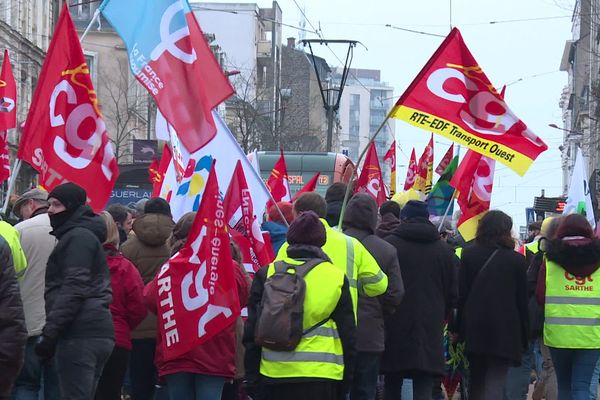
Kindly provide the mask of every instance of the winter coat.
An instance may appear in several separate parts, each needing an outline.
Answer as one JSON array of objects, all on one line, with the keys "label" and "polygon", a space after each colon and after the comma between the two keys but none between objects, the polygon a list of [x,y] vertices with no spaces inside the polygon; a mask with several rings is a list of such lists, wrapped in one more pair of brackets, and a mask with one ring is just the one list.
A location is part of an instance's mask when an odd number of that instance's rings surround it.
[{"label": "winter coat", "polygon": [[376,229],[376,235],[382,238],[384,238],[388,236],[394,232],[400,224],[400,220],[394,215],[390,213],[387,213],[382,216],[380,221]]},{"label": "winter coat", "polygon": [[110,273],[113,300],[110,306],[115,333],[115,346],[129,350],[132,348],[131,339],[131,331],[137,327],[142,320],[146,317],[147,311],[143,296],[144,285],[141,277],[138,271],[132,263],[127,259],[112,245],[105,245],[104,247],[107,257],[107,261]]},{"label": "winter coat", "polygon": [[[233,379],[235,375],[236,337],[236,324],[234,323],[207,341],[180,357],[167,361],[163,360],[162,345],[162,336],[157,333],[155,363],[160,377],[182,372],[223,377],[227,379]],[[234,262],[233,264],[237,289],[241,308],[246,306],[250,288],[245,271]],[[148,284],[144,290],[145,301],[148,308],[152,313],[156,314],[157,284],[155,279]]]},{"label": "winter coat", "polygon": [[265,221],[261,226],[262,230],[269,232],[272,246],[273,250],[273,254],[277,254],[282,245],[286,241],[286,237],[288,228],[283,224],[277,222],[269,221]]},{"label": "winter coat", "polygon": [[[135,219],[132,230],[136,235],[131,237],[122,245],[121,250],[122,254],[132,262],[138,270],[145,285],[153,279],[162,266],[170,257],[171,252],[166,242],[174,227],[174,224],[171,218],[165,215],[150,213]],[[132,333],[132,338],[137,339],[156,338],[156,317],[149,313],[146,318],[138,326]]]},{"label": "winter coat", "polygon": [[396,251],[393,246],[374,234],[377,221],[378,208],[374,200],[367,195],[354,195],[348,204],[343,221],[344,233],[359,240],[375,259],[382,270],[388,277],[388,287],[386,293],[377,297],[367,297],[359,291],[358,306],[357,341],[356,348],[358,352],[384,352],[384,312],[393,313],[395,308],[400,304],[405,292]]},{"label": "winter coat", "polygon": [[465,341],[465,351],[470,354],[495,357],[507,359],[516,365],[520,364],[523,351],[527,348],[529,339],[527,280],[526,274],[527,266],[524,256],[509,248],[501,248],[483,271],[482,268],[496,248],[482,245],[476,242],[463,250],[461,258],[460,279],[459,322],[461,329],[461,336]]},{"label": "winter coat", "polygon": [[27,327],[29,336],[35,336],[40,335],[45,324],[45,304],[44,297],[46,269],[49,257],[53,250],[56,244],[56,238],[49,233],[52,231],[48,214],[45,212],[21,222],[14,226],[19,233],[21,246],[28,261],[28,265],[19,283]]},{"label": "winter coat", "polygon": [[0,234],[6,241],[10,247],[13,261],[14,268],[16,272],[18,278],[20,279],[24,273],[27,266],[27,260],[21,245],[18,231],[11,225],[8,222],[0,220]]},{"label": "winter coat", "polygon": [[23,361],[25,345],[27,338],[27,333],[24,315],[16,277],[10,248],[6,240],[0,237],[0,398],[4,399],[8,399],[11,392],[11,388],[20,371]]},{"label": "winter coat", "polygon": [[114,338],[114,331],[109,306],[112,301],[109,272],[102,244],[106,236],[106,227],[104,221],[87,206],[80,206],[66,222],[51,232],[59,240],[49,258],[45,276],[46,282],[45,298],[46,304],[46,323],[42,334],[52,339],[65,338]]},{"label": "winter coat", "polygon": [[389,236],[384,239],[395,247],[405,288],[405,293],[402,303],[396,309],[395,313],[385,319],[386,335],[386,344],[381,369],[386,373],[399,373],[411,376],[413,372],[443,375],[445,366],[443,336],[444,323],[449,310],[455,305],[457,294],[457,278],[453,250],[444,242],[440,240],[438,232],[432,223],[423,218],[415,218],[404,222]]}]

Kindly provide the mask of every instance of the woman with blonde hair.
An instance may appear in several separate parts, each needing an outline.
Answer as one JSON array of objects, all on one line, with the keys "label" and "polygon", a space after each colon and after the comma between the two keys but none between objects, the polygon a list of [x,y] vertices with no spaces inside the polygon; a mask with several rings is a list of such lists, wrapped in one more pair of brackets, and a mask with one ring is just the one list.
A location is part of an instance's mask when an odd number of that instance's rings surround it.
[{"label": "woman with blonde hair", "polygon": [[147,313],[143,298],[143,281],[137,269],[118,249],[120,240],[118,228],[110,213],[103,211],[100,215],[106,224],[107,232],[107,238],[103,244],[109,268],[113,300],[110,306],[111,315],[112,313],[115,335],[115,346],[111,355],[105,366],[96,391],[95,400],[121,400],[121,389],[128,363],[131,349],[131,332],[145,317]]}]

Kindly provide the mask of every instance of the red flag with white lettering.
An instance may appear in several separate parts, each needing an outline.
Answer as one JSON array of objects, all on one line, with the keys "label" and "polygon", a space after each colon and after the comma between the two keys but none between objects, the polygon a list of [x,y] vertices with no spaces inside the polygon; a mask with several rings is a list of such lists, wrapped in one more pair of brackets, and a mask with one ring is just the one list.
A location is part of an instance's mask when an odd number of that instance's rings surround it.
[{"label": "red flag with white lettering", "polygon": [[316,186],[321,173],[317,172],[311,179],[311,180],[304,185],[294,196],[292,199],[292,204],[301,194],[309,192],[313,192],[316,190]]},{"label": "red flag with white lettering", "polygon": [[117,164],[98,102],[77,34],[66,3],[61,13],[40,74],[22,136],[17,156],[29,164],[40,173],[40,184],[49,191],[59,184],[69,181],[77,184],[85,188],[92,208],[96,211],[102,210],[107,203],[119,173]]},{"label": "red flag with white lettering", "polygon": [[0,131],[0,183],[4,182],[9,178],[11,174],[9,153],[8,144],[7,131]]},{"label": "red flag with white lettering", "polygon": [[234,323],[240,313],[239,303],[223,203],[220,194],[215,171],[215,161],[213,163],[199,209],[185,244],[161,269],[156,279],[157,301],[157,316],[163,356],[166,361],[180,356],[210,339]]},{"label": "red flag with white lettering", "polygon": [[383,204],[386,200],[385,188],[379,163],[376,151],[375,145],[372,141],[367,153],[360,176],[356,182],[355,193],[366,193],[375,199],[378,205]]},{"label": "red flag with white lettering", "polygon": [[407,170],[407,173],[404,186],[404,190],[406,191],[412,188],[415,182],[418,170],[418,165],[417,165],[415,149],[413,148]]},{"label": "red flag with white lettering", "polygon": [[435,171],[438,175],[442,175],[450,164],[454,156],[453,154],[454,152],[454,144],[452,144],[445,154],[444,156],[436,168]]},{"label": "red flag with white lettering", "polygon": [[17,89],[9,58],[8,50],[5,50],[0,77],[0,131],[6,131],[16,127],[16,114],[17,110],[16,103]]},{"label": "red flag with white lettering", "polygon": [[240,232],[248,239],[257,258],[258,263],[262,266],[268,265],[275,257],[271,246],[266,245],[263,238],[259,221],[254,214],[253,203],[240,159],[238,160],[226,194],[224,202],[225,214],[225,219],[230,227]]}]

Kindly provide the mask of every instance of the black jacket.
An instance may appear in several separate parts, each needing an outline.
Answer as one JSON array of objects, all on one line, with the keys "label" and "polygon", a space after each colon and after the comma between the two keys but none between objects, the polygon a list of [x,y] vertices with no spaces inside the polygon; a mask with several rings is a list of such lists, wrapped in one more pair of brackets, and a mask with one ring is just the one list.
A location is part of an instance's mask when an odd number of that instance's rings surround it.
[{"label": "black jacket", "polygon": [[109,308],[112,298],[109,273],[105,254],[101,243],[106,239],[106,229],[104,221],[87,206],[82,206],[63,224],[51,233],[58,238],[57,244],[50,256],[47,264],[45,296],[46,306],[46,323],[42,334],[52,339],[65,338],[114,338],[113,324]]},{"label": "black jacket", "polygon": [[12,386],[19,373],[23,362],[24,350],[27,337],[27,333],[21,299],[12,259],[10,247],[4,238],[0,237],[0,399],[9,398]]},{"label": "black jacket", "polygon": [[[261,347],[255,343],[254,336],[258,313],[262,298],[268,266],[264,266],[254,276],[247,307],[248,311],[248,317],[245,323],[243,342],[245,349],[245,357],[244,362],[246,373],[246,379],[250,385],[290,382],[323,380],[314,378],[302,378],[274,379],[260,376]],[[336,323],[343,349],[344,357],[344,380],[347,386],[352,381],[353,375],[356,351],[355,347],[356,337],[356,328],[352,301],[347,278],[345,278],[338,304],[331,315],[331,319]],[[308,259],[317,257],[324,259],[329,259],[319,248],[305,250],[299,246],[292,246],[288,247],[288,255],[293,258],[304,258]],[[296,257],[300,254],[290,254],[300,249],[303,257]]]},{"label": "black jacket", "polygon": [[461,335],[465,341],[466,353],[504,358],[519,365],[523,351],[528,347],[529,332],[527,284],[527,265],[524,256],[508,248],[501,248],[483,271],[482,268],[495,249],[476,242],[463,250],[461,258],[459,315]]},{"label": "black jacket", "polygon": [[415,218],[401,223],[395,232],[384,239],[395,246],[406,291],[403,301],[393,314],[386,318],[386,346],[382,361],[382,370],[386,373],[399,373],[410,377],[414,372],[440,375],[444,373],[445,360],[444,356],[443,333],[446,318],[450,309],[455,306],[457,295],[457,282],[455,256],[451,247],[439,239],[439,235],[433,224],[424,218]]},{"label": "black jacket", "polygon": [[357,350],[361,352],[383,352],[385,347],[384,334],[384,314],[391,314],[401,302],[404,295],[404,286],[397,257],[396,250],[393,246],[374,234],[377,221],[378,208],[376,203],[370,196],[363,194],[357,194],[348,203],[343,222],[344,233],[359,240],[375,259],[382,270],[388,276],[388,287],[386,293],[375,298],[365,296],[359,291],[358,305]]}]

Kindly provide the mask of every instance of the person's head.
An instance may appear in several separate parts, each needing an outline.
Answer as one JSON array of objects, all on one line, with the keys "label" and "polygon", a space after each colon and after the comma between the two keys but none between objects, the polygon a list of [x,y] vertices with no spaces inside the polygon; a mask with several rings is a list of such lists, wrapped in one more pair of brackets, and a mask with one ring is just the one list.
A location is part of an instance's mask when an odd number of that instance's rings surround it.
[{"label": "person's head", "polygon": [[148,199],[149,198],[144,198],[139,200],[135,203],[134,210],[135,214],[135,218],[137,218],[141,217],[144,213],[145,204],[147,203]]},{"label": "person's head", "polygon": [[102,211],[99,215],[103,220],[106,226],[106,239],[104,245],[108,244],[117,247],[119,246],[120,240],[118,229],[117,225],[112,216],[108,211]]},{"label": "person's head", "polygon": [[539,244],[541,250],[545,252],[548,248],[548,242],[556,237],[556,232],[562,220],[562,216],[555,216],[551,217],[548,217],[543,220],[540,231],[541,238]]},{"label": "person's head", "polygon": [[325,218],[327,214],[327,204],[322,196],[315,192],[308,192],[300,195],[295,201],[293,205],[293,211],[296,218],[302,213],[308,211],[312,211],[320,218]]},{"label": "person's head", "polygon": [[145,203],[144,210],[144,214],[158,214],[167,216],[172,218],[171,210],[169,204],[164,198],[155,197],[150,199]]},{"label": "person's head", "polygon": [[321,247],[326,243],[326,231],[317,214],[312,211],[305,211],[298,215],[290,226],[287,233],[287,241],[290,246],[295,245],[307,245]]},{"label": "person's head", "polygon": [[496,247],[498,246],[513,249],[515,245],[515,242],[512,236],[512,227],[513,225],[512,218],[503,212],[498,210],[491,210],[486,213],[479,222],[478,225],[476,235],[476,242],[486,246]]},{"label": "person's head", "polygon": [[418,218],[423,219],[429,219],[429,212],[426,203],[416,200],[409,200],[402,208],[400,212],[400,221],[407,221]]},{"label": "person's head", "polygon": [[593,230],[585,216],[578,214],[570,214],[562,217],[560,222],[552,239],[548,240],[546,255],[547,259],[554,262],[571,271],[583,268],[582,274],[576,276],[586,276],[593,272],[597,268],[600,261],[600,239],[596,238]]},{"label": "person's head", "polygon": [[342,182],[336,182],[331,185],[328,188],[325,195],[325,199],[326,203],[337,201],[341,202],[344,199],[347,188],[347,184]]},{"label": "person's head", "polygon": [[133,222],[132,212],[126,207],[120,204],[111,204],[106,210],[112,217],[117,226],[125,231],[127,234],[131,231]]},{"label": "person's head", "polygon": [[196,216],[196,212],[189,212],[184,214],[175,225],[171,234],[167,241],[167,244],[171,250],[172,255],[179,251],[186,241]]},{"label": "person's head", "polygon": [[38,210],[42,208],[48,208],[48,192],[40,189],[31,189],[20,196],[13,205],[13,213],[19,218],[26,220],[32,217],[33,214]]},{"label": "person's head", "polygon": [[239,247],[235,241],[231,237],[230,240],[230,246],[232,259],[238,263],[241,267],[243,264],[243,259],[241,251]]},{"label": "person's head", "polygon": [[278,205],[271,205],[268,210],[267,216],[269,221],[271,221],[279,223],[284,224],[284,221],[279,211],[280,210],[288,224],[291,224],[294,218],[293,211],[293,207],[292,203],[283,201],[276,204]]},{"label": "person's head", "polygon": [[537,221],[530,223],[528,226],[528,235],[534,237],[540,235],[541,228],[542,224],[542,221]]},{"label": "person's head", "polygon": [[87,198],[86,191],[81,187],[73,183],[68,182],[60,185],[54,188],[48,195],[48,201],[49,205],[48,214],[53,215],[68,211],[73,211],[86,204]]},{"label": "person's head", "polygon": [[342,226],[344,230],[351,228],[358,229],[364,231],[370,232],[371,234],[375,233],[378,217],[378,209],[376,201],[369,195],[364,193],[356,193],[348,202],[344,216]]},{"label": "person's head", "polygon": [[391,214],[393,215],[398,219],[400,219],[400,215],[401,209],[400,205],[395,201],[389,200],[390,201],[386,201],[380,206],[379,211],[379,213],[382,217],[387,214]]}]

